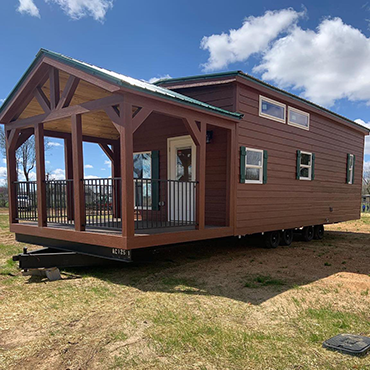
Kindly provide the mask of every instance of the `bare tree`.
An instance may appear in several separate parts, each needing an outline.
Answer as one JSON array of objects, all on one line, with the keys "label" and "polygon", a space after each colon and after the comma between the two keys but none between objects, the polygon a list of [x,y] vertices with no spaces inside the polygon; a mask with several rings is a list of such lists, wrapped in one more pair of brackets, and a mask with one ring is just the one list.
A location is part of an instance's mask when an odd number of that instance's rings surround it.
[{"label": "bare tree", "polygon": [[[30,181],[30,175],[36,164],[36,156],[35,139],[33,134],[29,139],[18,148],[16,152],[16,156],[17,174],[21,170],[27,182]],[[4,157],[6,157],[6,142],[5,133],[4,129],[0,129],[0,149]],[[45,137],[45,151],[51,148],[50,147],[48,140]]]}]

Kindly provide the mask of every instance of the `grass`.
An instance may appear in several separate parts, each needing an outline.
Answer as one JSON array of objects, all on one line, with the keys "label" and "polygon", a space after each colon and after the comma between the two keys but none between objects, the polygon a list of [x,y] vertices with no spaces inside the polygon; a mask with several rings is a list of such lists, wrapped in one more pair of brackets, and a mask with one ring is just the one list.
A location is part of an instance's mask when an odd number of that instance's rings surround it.
[{"label": "grass", "polygon": [[355,358],[322,349],[322,341],[337,334],[346,332],[370,336],[370,217],[363,215],[362,219],[328,227],[329,231],[323,240],[306,243],[297,240],[289,247],[267,250],[244,240],[207,241],[184,247],[160,251],[151,263],[62,271],[63,280],[51,282],[38,278],[23,277],[10,257],[22,251],[23,245],[15,242],[13,236],[8,232],[7,215],[0,212],[0,369],[46,369],[50,368],[89,369],[258,369],[367,369],[370,358]]}]

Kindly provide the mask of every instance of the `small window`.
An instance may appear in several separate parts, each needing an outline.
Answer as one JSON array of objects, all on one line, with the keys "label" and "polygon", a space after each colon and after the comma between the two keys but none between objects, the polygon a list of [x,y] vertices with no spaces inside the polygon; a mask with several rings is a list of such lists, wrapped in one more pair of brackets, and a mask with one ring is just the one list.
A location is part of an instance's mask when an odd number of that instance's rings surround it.
[{"label": "small window", "polygon": [[297,179],[302,180],[313,180],[314,178],[314,170],[315,154],[313,153],[305,152],[301,152],[299,149],[297,152]]},{"label": "small window", "polygon": [[307,113],[291,107],[288,107],[288,124],[294,126],[304,129],[309,130],[309,113]]},{"label": "small window", "polygon": [[285,105],[281,103],[262,96],[260,96],[259,113],[260,116],[264,117],[284,123],[286,122],[286,107]]},{"label": "small window", "polygon": [[250,149],[246,148],[245,161],[245,183],[263,183],[263,150]]},{"label": "small window", "polygon": [[355,156],[352,154],[347,154],[347,183],[349,184],[353,184],[354,180],[354,174]]}]

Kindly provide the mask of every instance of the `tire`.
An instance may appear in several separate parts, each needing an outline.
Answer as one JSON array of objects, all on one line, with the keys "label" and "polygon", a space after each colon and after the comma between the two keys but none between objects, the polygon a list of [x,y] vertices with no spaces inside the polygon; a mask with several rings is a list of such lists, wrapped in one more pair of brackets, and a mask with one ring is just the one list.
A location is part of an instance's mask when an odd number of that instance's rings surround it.
[{"label": "tire", "polygon": [[264,245],[265,247],[270,249],[272,248],[276,248],[279,246],[280,240],[280,232],[278,231],[273,231],[265,233],[264,238]]},{"label": "tire", "polygon": [[321,240],[324,236],[324,225],[315,225],[314,228],[314,239]]},{"label": "tire", "polygon": [[302,235],[303,241],[307,242],[312,241],[312,240],[314,236],[314,227],[312,226],[307,226],[302,229]]},{"label": "tire", "polygon": [[294,238],[294,229],[287,229],[283,231],[282,230],[281,235],[280,244],[286,246],[290,246]]}]

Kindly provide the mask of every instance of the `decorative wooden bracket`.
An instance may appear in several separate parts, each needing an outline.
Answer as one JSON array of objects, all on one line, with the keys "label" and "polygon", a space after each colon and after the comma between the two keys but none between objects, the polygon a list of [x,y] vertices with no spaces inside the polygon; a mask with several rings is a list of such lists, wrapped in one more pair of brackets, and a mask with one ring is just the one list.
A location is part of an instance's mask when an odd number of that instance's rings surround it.
[{"label": "decorative wooden bracket", "polygon": [[49,113],[50,111],[50,102],[46,96],[41,88],[42,87],[37,87],[34,93],[37,100],[41,107],[44,111],[45,113]]},{"label": "decorative wooden bracket", "polygon": [[109,147],[107,144],[103,143],[99,143],[99,145],[104,152],[106,154],[113,164],[114,164],[114,158],[115,160],[114,156],[115,157],[113,152]]},{"label": "decorative wooden bracket", "polygon": [[71,102],[79,83],[80,79],[76,77],[71,75],[68,80],[64,89],[61,97],[58,104],[57,105],[56,109],[61,109],[69,106]]},{"label": "decorative wooden bracket", "polygon": [[153,111],[153,109],[142,107],[134,116],[132,120],[133,130],[133,134],[140,126],[148,117]]},{"label": "decorative wooden bracket", "polygon": [[193,119],[190,119],[184,118],[183,121],[184,124],[191,135],[192,138],[197,146],[200,146],[202,141],[201,130],[198,128],[197,121]]}]

